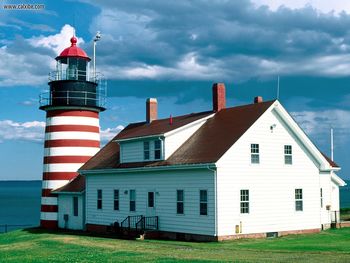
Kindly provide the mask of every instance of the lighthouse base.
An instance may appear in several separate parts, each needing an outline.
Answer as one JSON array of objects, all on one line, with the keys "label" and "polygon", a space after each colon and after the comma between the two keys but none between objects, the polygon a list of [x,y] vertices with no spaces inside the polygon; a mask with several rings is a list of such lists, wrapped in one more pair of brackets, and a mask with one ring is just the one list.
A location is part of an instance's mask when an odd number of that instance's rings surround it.
[{"label": "lighthouse base", "polygon": [[41,220],[40,223],[40,227],[43,229],[49,229],[54,230],[58,229],[58,221],[54,220]]}]

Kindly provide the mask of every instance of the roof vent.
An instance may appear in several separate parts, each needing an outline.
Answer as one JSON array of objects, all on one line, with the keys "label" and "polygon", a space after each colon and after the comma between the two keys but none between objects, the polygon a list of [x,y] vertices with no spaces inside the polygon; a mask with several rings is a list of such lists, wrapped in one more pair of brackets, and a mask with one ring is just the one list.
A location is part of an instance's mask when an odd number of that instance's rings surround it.
[{"label": "roof vent", "polygon": [[263,101],[263,97],[259,96],[258,96],[254,98],[254,102],[255,104],[260,103],[264,102]]},{"label": "roof vent", "polygon": [[153,120],[157,120],[157,99],[155,98],[148,98],[146,101],[146,121],[147,123],[151,123]]}]

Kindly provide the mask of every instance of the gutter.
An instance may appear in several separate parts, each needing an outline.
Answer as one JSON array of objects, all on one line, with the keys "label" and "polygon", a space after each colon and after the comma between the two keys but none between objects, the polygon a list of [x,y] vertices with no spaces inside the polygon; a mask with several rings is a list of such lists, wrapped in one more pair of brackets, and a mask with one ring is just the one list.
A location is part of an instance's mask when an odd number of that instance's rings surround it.
[{"label": "gutter", "polygon": [[215,163],[206,163],[202,164],[196,164],[180,165],[158,166],[143,167],[131,168],[117,168],[107,169],[85,170],[78,170],[79,173],[83,175],[100,174],[121,173],[145,172],[160,171],[178,170],[193,169],[202,169],[210,167],[215,168]]}]

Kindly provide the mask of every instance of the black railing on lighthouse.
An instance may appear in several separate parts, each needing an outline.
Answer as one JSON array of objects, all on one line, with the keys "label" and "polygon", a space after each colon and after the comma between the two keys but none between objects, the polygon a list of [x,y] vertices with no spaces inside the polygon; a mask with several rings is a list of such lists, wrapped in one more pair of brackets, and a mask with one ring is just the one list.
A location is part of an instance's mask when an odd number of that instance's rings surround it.
[{"label": "black railing on lighthouse", "polygon": [[87,71],[77,70],[73,72],[65,70],[61,71],[54,71],[49,74],[49,83],[50,89],[40,94],[39,98],[40,108],[44,109],[49,106],[66,106],[89,107],[96,107],[101,109],[99,110],[104,110],[106,103],[107,82],[101,73],[91,74]]}]

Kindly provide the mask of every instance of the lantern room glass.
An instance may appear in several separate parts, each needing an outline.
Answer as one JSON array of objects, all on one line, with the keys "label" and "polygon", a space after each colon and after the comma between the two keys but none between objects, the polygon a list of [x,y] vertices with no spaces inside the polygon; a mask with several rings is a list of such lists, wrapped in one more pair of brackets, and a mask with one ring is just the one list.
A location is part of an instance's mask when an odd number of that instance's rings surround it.
[{"label": "lantern room glass", "polygon": [[56,67],[57,73],[56,80],[72,80],[89,81],[89,63],[86,59],[73,57],[62,57],[64,58],[59,58],[57,61]]}]

